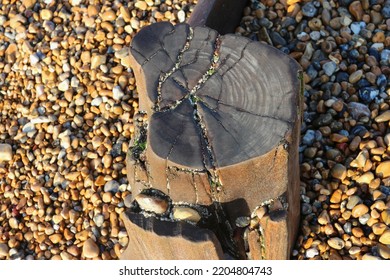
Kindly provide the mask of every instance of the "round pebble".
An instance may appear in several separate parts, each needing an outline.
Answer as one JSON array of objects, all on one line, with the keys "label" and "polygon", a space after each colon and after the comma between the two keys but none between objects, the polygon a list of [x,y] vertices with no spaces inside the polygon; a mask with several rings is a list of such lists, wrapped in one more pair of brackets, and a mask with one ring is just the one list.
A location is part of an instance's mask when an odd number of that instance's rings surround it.
[{"label": "round pebble", "polygon": [[330,247],[337,250],[341,250],[345,246],[345,242],[340,238],[336,237],[329,238],[327,242]]},{"label": "round pebble", "polygon": [[201,219],[201,217],[199,213],[195,209],[188,207],[179,206],[175,206],[172,211],[173,214],[173,218],[179,220],[184,220],[196,223],[200,221]]},{"label": "round pebble", "polygon": [[82,255],[86,258],[95,258],[99,256],[99,248],[96,244],[94,240],[90,238],[89,238],[84,242],[82,250]]},{"label": "round pebble", "polygon": [[143,194],[138,194],[135,198],[135,199],[139,205],[143,210],[153,212],[157,214],[162,214],[166,212],[167,210],[169,205],[167,200],[162,198],[147,195]]}]

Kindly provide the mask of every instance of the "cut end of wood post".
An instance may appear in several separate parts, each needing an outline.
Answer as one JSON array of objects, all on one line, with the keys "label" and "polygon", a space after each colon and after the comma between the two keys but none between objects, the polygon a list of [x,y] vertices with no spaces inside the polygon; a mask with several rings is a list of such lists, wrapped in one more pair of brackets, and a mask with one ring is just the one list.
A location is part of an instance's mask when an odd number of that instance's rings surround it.
[{"label": "cut end of wood post", "polygon": [[[151,25],[140,31],[134,38],[131,45],[132,66],[136,77],[140,100],[140,110],[147,116],[147,120],[136,128],[136,138],[132,140],[127,159],[129,181],[135,196],[146,188],[155,188],[167,194],[173,202],[186,203],[190,205],[217,205],[215,214],[222,224],[226,222],[226,239],[232,239],[235,228],[234,221],[240,216],[249,216],[255,208],[265,202],[286,195],[286,223],[279,223],[280,234],[275,235],[286,241],[284,258],[289,255],[289,249],[299,221],[299,189],[298,148],[301,114],[301,81],[298,76],[300,66],[285,54],[272,47],[235,35],[220,35],[210,28],[200,27],[193,28],[186,24],[173,25],[165,22]],[[288,239],[283,239],[283,231],[287,232]]]}]

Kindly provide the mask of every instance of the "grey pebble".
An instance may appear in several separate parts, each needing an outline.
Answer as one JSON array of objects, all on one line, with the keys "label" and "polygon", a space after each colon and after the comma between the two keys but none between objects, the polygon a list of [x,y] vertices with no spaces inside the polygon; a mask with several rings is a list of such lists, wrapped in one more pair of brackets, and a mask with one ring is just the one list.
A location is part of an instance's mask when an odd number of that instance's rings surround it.
[{"label": "grey pebble", "polygon": [[114,193],[118,192],[120,184],[116,181],[114,180],[110,180],[112,181],[108,181],[104,186],[104,191],[106,192],[110,192]]},{"label": "grey pebble", "polygon": [[302,11],[303,15],[309,17],[313,17],[317,14],[317,10],[313,3],[311,2],[306,3],[302,8]]},{"label": "grey pebble", "polygon": [[335,71],[336,71],[337,67],[336,63],[332,61],[330,61],[328,62],[323,65],[323,69],[326,75],[330,77],[331,76],[332,76]]}]

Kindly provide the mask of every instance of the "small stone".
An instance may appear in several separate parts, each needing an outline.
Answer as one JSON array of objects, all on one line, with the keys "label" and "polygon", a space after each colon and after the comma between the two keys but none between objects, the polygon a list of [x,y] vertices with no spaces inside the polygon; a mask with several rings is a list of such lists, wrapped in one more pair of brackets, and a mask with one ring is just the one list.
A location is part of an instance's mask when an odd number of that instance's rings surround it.
[{"label": "small stone", "polygon": [[0,144],[0,162],[5,161],[3,162],[12,160],[13,154],[11,145],[7,144]]},{"label": "small stone", "polygon": [[93,239],[89,238],[84,242],[83,246],[82,253],[85,258],[94,258],[98,256],[100,251],[99,252],[99,247],[98,247]]},{"label": "small stone", "polygon": [[68,79],[65,79],[65,80],[58,84],[58,88],[59,90],[64,92],[68,90],[69,88],[70,83]]},{"label": "small stone", "polygon": [[53,234],[49,236],[50,241],[54,244],[56,244],[60,243],[62,239],[62,235],[58,233],[57,234]]},{"label": "small stone", "polygon": [[85,97],[83,96],[78,97],[75,101],[75,104],[78,106],[83,106],[85,103]]},{"label": "small stone", "polygon": [[372,255],[368,253],[364,255],[363,254],[362,260],[381,260],[380,258]]},{"label": "small stone", "polygon": [[53,12],[51,10],[47,9],[43,9],[40,11],[40,15],[43,20],[51,20],[53,16]]},{"label": "small stone", "polygon": [[382,244],[378,244],[377,246],[379,255],[383,258],[386,259],[390,259],[390,248],[387,244],[387,246]]},{"label": "small stone", "polygon": [[130,195],[127,195],[124,199],[124,203],[125,207],[130,208],[132,204],[133,199],[132,196],[133,195],[128,194]]},{"label": "small stone", "polygon": [[384,161],[377,166],[376,170],[376,174],[381,177],[384,178],[389,177],[390,175],[390,161]]},{"label": "small stone", "polygon": [[60,215],[53,215],[52,220],[55,224],[59,224],[63,219],[64,218]]},{"label": "small stone", "polygon": [[333,133],[332,135],[331,133],[330,140],[337,143],[344,143],[348,142],[348,138],[347,136],[336,133]]},{"label": "small stone", "polygon": [[340,250],[345,247],[345,242],[340,238],[336,237],[329,238],[327,242],[330,247],[336,249],[336,250]]},{"label": "small stone", "polygon": [[322,225],[325,225],[330,223],[330,218],[327,211],[325,210],[323,210],[318,217],[318,223]]},{"label": "small stone", "polygon": [[94,106],[98,107],[103,101],[101,97],[97,97],[95,98],[91,101],[91,105]]},{"label": "small stone", "polygon": [[379,239],[379,243],[380,241],[381,243],[386,245],[390,245],[390,230],[386,230],[381,236]]},{"label": "small stone", "polygon": [[303,4],[302,11],[303,15],[309,17],[313,17],[317,14],[317,10],[313,3],[311,2],[309,2],[304,5]]},{"label": "small stone", "polygon": [[373,233],[376,235],[382,235],[383,233],[387,228],[385,224],[383,223],[377,223],[372,226]]},{"label": "small stone", "polygon": [[348,252],[349,252],[350,255],[354,255],[360,252],[361,250],[359,247],[355,246],[354,246],[350,248]]},{"label": "small stone", "polygon": [[25,9],[29,9],[31,8],[36,4],[37,0],[22,0],[22,4],[27,8]]},{"label": "small stone", "polygon": [[185,12],[183,10],[179,10],[177,16],[180,23],[181,23],[185,22],[186,16]]},{"label": "small stone", "polygon": [[30,64],[34,66],[35,65],[39,62],[40,58],[39,57],[36,53],[32,54],[31,54],[29,58],[30,58]]},{"label": "small stone", "polygon": [[318,249],[314,248],[311,248],[309,249],[305,252],[306,258],[312,258],[318,255],[319,255],[319,253]]},{"label": "small stone", "polygon": [[367,172],[357,178],[356,181],[357,183],[362,184],[370,184],[373,179],[374,181],[374,174],[371,172]]},{"label": "small stone", "polygon": [[368,213],[369,209],[366,205],[362,204],[359,204],[355,206],[352,210],[352,216],[356,218],[358,218],[367,213]]},{"label": "small stone", "polygon": [[390,110],[388,110],[383,113],[377,116],[375,119],[376,122],[386,122],[390,120]]},{"label": "small stone", "polygon": [[95,215],[93,219],[94,222],[97,227],[101,227],[103,225],[104,221],[104,216],[101,214],[97,214],[99,215]]},{"label": "small stone", "polygon": [[330,202],[333,203],[340,203],[342,198],[342,191],[339,189],[338,189],[334,191],[330,199]]},{"label": "small stone", "polygon": [[113,89],[113,99],[118,101],[122,99],[124,96],[124,94],[121,88],[119,87],[121,86],[115,86]]},{"label": "small stone", "polygon": [[260,221],[268,211],[267,207],[266,206],[262,206],[257,209],[256,210],[256,215]]},{"label": "small stone", "polygon": [[358,218],[360,224],[365,225],[367,224],[371,217],[369,213],[367,213],[363,215]]},{"label": "small stone", "polygon": [[235,222],[236,226],[242,228],[247,227],[250,223],[250,219],[249,217],[241,216],[243,217],[238,217]]},{"label": "small stone", "polygon": [[312,145],[314,143],[315,137],[315,132],[316,131],[308,129],[310,130],[307,130],[305,134],[302,139],[302,143],[305,145]]},{"label": "small stone", "polygon": [[335,178],[340,180],[344,180],[345,179],[347,175],[347,171],[345,166],[341,164],[337,163],[332,169],[331,171],[331,175]]},{"label": "small stone", "polygon": [[162,214],[166,212],[168,208],[169,205],[167,200],[165,199],[153,196],[146,195],[141,193],[136,196],[135,199],[139,205],[143,210],[153,212],[157,214]]},{"label": "small stone", "polygon": [[73,256],[76,257],[80,255],[80,251],[79,247],[75,246],[77,245],[73,245],[69,247],[68,246],[67,251],[68,253]]},{"label": "small stone", "polygon": [[16,218],[12,217],[11,217],[8,222],[9,226],[13,229],[18,229],[19,227],[19,222]]},{"label": "small stone", "polygon": [[336,71],[337,67],[336,63],[332,61],[325,63],[322,67],[326,75],[330,77],[331,76],[332,76],[335,71]]},{"label": "small stone", "polygon": [[371,113],[370,110],[367,105],[361,103],[355,102],[351,102],[349,103],[348,104],[348,108],[351,115],[353,119],[358,120],[362,117],[370,117]]},{"label": "small stone", "polygon": [[102,20],[105,21],[112,21],[116,19],[116,15],[114,11],[110,9],[110,10],[104,12],[101,16]]},{"label": "small stone", "polygon": [[179,220],[184,220],[196,223],[200,221],[201,219],[201,217],[199,213],[195,209],[188,207],[175,206],[173,209],[173,218]]},{"label": "small stone", "polygon": [[93,54],[92,58],[91,59],[91,69],[96,69],[100,67],[100,66],[105,64],[107,59],[106,55],[101,55]]},{"label": "small stone", "polygon": [[381,218],[384,223],[389,226],[390,224],[390,209],[388,209],[384,210],[381,214]]},{"label": "small stone", "polygon": [[353,84],[354,83],[358,82],[361,78],[363,75],[363,70],[360,70],[356,71],[349,76],[349,82]]},{"label": "small stone", "polygon": [[137,1],[134,6],[139,9],[144,11],[146,10],[148,6],[146,2],[144,1]]},{"label": "small stone", "polygon": [[0,257],[7,257],[9,253],[9,248],[7,244],[5,243],[0,243]]},{"label": "small stone", "polygon": [[120,185],[117,181],[113,180],[112,180],[105,183],[104,188],[104,192],[110,192],[115,193],[119,191],[119,187]]},{"label": "small stone", "polygon": [[349,197],[348,201],[346,205],[346,208],[350,210],[352,210],[357,204],[361,202],[361,200],[359,196],[354,195],[350,197]]},{"label": "small stone", "polygon": [[349,6],[349,11],[354,17],[357,21],[361,21],[364,13],[363,8],[360,1],[353,1]]}]

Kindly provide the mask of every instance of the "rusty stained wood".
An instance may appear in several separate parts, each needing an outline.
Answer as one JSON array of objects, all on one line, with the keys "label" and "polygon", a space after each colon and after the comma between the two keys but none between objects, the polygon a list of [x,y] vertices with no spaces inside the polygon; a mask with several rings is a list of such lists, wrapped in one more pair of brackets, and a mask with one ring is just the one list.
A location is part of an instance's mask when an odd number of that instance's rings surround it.
[{"label": "rusty stained wood", "polygon": [[[288,232],[284,251],[290,251],[299,223],[299,192],[298,149],[301,103],[299,92],[301,85],[297,75],[300,69],[296,62],[275,48],[234,35],[220,35],[214,30],[204,27],[193,28],[186,24],[172,25],[166,22],[151,25],[140,31],[132,41],[130,53],[140,99],[140,110],[146,114],[148,120],[143,133],[136,132],[145,138],[146,144],[141,157],[132,155],[130,150],[127,162],[128,176],[134,195],[149,187],[159,189],[171,197],[172,201],[204,205],[219,204],[225,217],[234,231],[236,218],[250,215],[257,205],[283,197],[287,212],[285,228]],[[136,138],[130,146],[135,147],[140,143]],[[286,258],[287,252],[274,258]],[[275,241],[265,246],[278,246]]]}]

